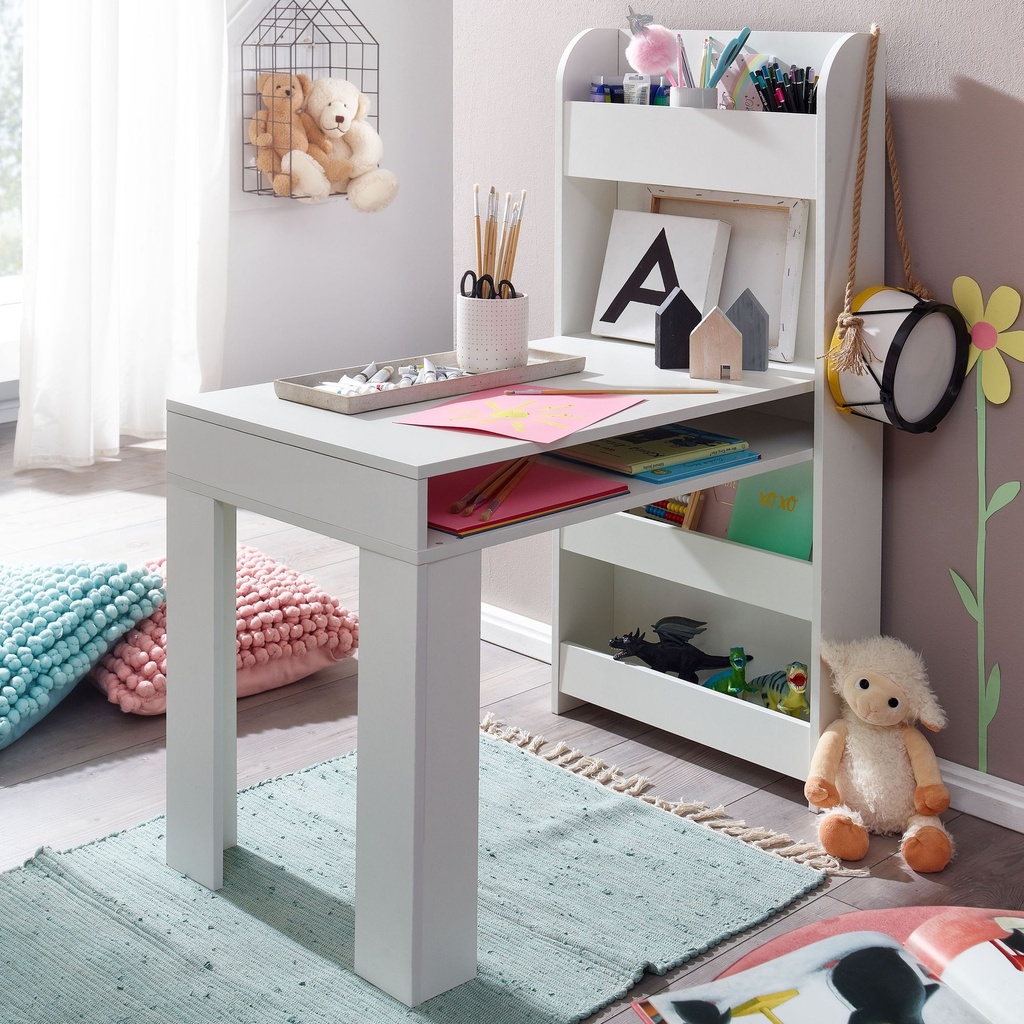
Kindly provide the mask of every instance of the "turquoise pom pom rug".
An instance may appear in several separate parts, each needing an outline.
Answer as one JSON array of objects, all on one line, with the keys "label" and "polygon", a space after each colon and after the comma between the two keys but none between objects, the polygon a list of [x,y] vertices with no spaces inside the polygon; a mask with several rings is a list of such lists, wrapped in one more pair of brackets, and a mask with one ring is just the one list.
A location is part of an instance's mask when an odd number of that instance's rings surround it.
[{"label": "turquoise pom pom rug", "polygon": [[[476,979],[409,1010],[353,974],[354,753],[244,791],[239,798],[239,846],[226,853],[224,888],[213,893],[165,867],[162,817],[63,854],[43,849],[23,867],[0,875],[0,941],[5,1019],[165,1023],[169,1021],[314,1024],[361,1021],[460,1024],[550,1024],[578,1021],[627,993],[646,969],[662,973],[775,913],[822,883],[835,864],[811,867],[817,852],[777,836],[771,853],[726,834],[744,827],[698,805],[672,805],[638,796],[648,781],[622,778],[612,767],[561,746],[543,754],[544,741],[485,722],[481,743],[479,973]],[[688,819],[689,814],[705,817],[712,827]]]}]

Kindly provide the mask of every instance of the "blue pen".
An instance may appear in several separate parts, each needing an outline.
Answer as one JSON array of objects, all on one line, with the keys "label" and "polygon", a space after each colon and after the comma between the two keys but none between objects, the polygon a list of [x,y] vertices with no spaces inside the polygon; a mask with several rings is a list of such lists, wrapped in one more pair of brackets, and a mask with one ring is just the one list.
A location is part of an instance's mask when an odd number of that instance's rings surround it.
[{"label": "blue pen", "polygon": [[739,35],[729,42],[717,64],[715,71],[708,82],[706,87],[711,88],[716,87],[720,80],[739,54],[750,33],[750,27],[744,27]]}]

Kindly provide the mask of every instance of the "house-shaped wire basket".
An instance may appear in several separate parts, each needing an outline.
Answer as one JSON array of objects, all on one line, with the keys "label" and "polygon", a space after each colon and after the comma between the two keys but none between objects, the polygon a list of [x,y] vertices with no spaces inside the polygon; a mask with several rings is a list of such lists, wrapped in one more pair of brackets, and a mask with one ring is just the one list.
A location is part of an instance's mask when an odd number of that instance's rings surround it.
[{"label": "house-shaped wire basket", "polygon": [[367,122],[378,129],[379,45],[373,36],[345,3],[320,0],[277,0],[241,45],[243,160],[243,191],[274,197],[272,182],[256,166],[257,147],[250,142],[249,123],[263,105],[257,83],[263,73],[303,74],[312,79],[323,77],[344,78],[356,85],[371,101]]}]

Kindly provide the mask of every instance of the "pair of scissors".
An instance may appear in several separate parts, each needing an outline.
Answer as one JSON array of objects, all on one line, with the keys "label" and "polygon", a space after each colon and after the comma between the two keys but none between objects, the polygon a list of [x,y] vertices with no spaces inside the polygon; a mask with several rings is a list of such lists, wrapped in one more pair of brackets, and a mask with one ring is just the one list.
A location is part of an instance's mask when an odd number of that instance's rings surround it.
[{"label": "pair of scissors", "polygon": [[736,38],[732,39],[727,45],[718,62],[714,73],[708,82],[707,88],[715,88],[725,73],[740,53],[750,33],[749,27],[745,27]]},{"label": "pair of scissors", "polygon": [[[478,278],[473,270],[468,270],[464,273],[460,286],[460,292],[463,297],[481,299],[514,297],[516,293],[512,282],[507,279],[502,279],[496,284],[491,274],[483,274]],[[467,292],[467,282],[469,282],[469,289]]]}]

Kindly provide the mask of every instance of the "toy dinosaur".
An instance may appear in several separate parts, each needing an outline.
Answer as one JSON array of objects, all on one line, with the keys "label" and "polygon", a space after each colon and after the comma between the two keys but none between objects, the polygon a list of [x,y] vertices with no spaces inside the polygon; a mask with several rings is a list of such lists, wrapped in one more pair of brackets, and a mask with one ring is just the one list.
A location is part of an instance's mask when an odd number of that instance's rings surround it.
[{"label": "toy dinosaur", "polygon": [[704,681],[703,686],[730,695],[740,697],[747,692],[754,692],[757,688],[752,684],[748,684],[745,675],[746,663],[752,660],[752,656],[746,655],[742,647],[731,647],[729,657],[730,669],[717,673]]},{"label": "toy dinosaur", "polygon": [[680,678],[694,683],[698,682],[697,671],[732,667],[729,656],[708,655],[688,642],[705,629],[707,623],[678,616],[668,616],[660,619],[651,627],[658,635],[660,643],[648,642],[639,628],[628,634],[612,638],[608,645],[616,651],[613,659],[620,660],[630,657],[638,657],[654,669],[666,673],[676,672]]},{"label": "toy dinosaur", "polygon": [[807,664],[799,662],[791,662],[785,669],[755,678],[751,684],[751,690],[758,693],[761,703],[766,707],[806,721],[809,717],[809,706],[806,693],[808,670]]}]

